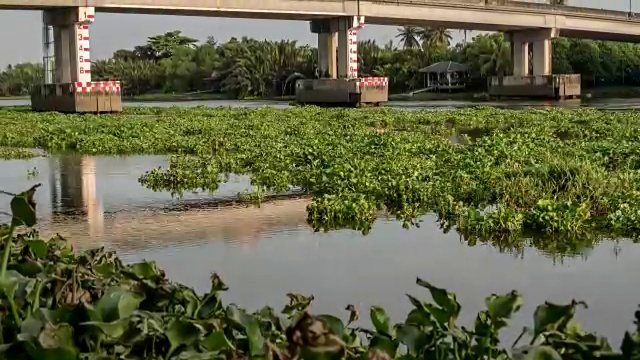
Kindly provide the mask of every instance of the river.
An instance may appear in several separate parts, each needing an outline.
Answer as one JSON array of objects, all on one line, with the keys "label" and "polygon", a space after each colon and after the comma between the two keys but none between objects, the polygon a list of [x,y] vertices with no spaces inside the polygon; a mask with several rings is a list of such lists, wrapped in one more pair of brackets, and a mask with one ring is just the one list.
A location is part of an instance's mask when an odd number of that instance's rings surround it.
[{"label": "river", "polygon": [[[386,106],[407,110],[436,109],[444,110],[476,106],[490,106],[515,109],[532,107],[543,108],[555,107],[572,108],[586,107],[610,110],[624,110],[640,108],[640,98],[597,98],[584,103],[579,100],[557,101],[524,100],[490,101],[451,100],[403,101],[389,101]],[[240,107],[253,108],[267,106],[279,108],[285,108],[290,106],[290,101],[249,101],[227,100],[202,100],[197,101],[155,102],[125,102],[123,106],[141,106],[170,107],[174,106],[183,107],[205,106],[214,107]],[[0,106],[30,106],[30,99],[17,99],[15,100],[0,100]]]},{"label": "river", "polygon": [[[268,304],[278,308],[284,306],[287,292],[313,294],[316,298],[313,311],[347,315],[343,307],[352,303],[359,306],[363,317],[368,317],[368,306],[379,305],[386,308],[394,321],[402,321],[410,308],[405,292],[428,300],[428,293],[414,284],[417,276],[456,292],[463,309],[459,323],[471,326],[476,312],[482,309],[484,296],[517,289],[523,293],[526,304],[514,319],[506,340],[511,342],[524,325],[531,325],[535,306],[545,301],[568,303],[574,298],[588,302],[589,309],[579,311],[578,316],[586,328],[608,336],[615,348],[619,345],[624,331],[631,328],[633,314],[640,302],[640,289],[637,285],[637,275],[640,271],[640,246],[627,241],[607,241],[577,254],[552,254],[528,247],[521,251],[501,250],[489,245],[468,246],[455,232],[444,234],[430,216],[424,217],[422,227],[406,230],[396,221],[380,218],[368,236],[349,230],[315,234],[306,224],[305,200],[284,200],[259,207],[214,209],[198,207],[185,211],[178,210],[176,206],[216,198],[232,197],[250,186],[246,177],[233,175],[215,194],[186,194],[182,200],[172,198],[169,193],[156,193],[139,185],[138,178],[144,171],[167,164],[167,156],[134,156],[122,157],[65,155],[27,160],[0,161],[0,190],[18,192],[37,182],[44,184],[36,194],[40,230],[47,235],[58,233],[69,238],[74,248],[81,249],[103,246],[116,251],[125,261],[156,260],[171,279],[193,286],[199,291],[207,291],[211,272],[218,272],[231,288],[224,299],[252,309]],[[8,198],[0,203],[0,211],[8,211]]]}]

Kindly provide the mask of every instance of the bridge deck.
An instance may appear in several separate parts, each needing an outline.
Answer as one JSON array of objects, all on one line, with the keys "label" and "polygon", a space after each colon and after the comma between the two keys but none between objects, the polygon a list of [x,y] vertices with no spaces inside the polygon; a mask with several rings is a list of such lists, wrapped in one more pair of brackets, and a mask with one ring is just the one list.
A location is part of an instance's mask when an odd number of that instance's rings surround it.
[{"label": "bridge deck", "polygon": [[543,28],[559,28],[561,36],[640,42],[640,18],[626,12],[579,7],[553,5],[520,1],[496,0],[324,0],[0,0],[0,9],[31,9],[35,10],[66,6],[95,6],[97,11],[119,13],[164,14],[198,16],[301,20],[337,16],[364,15],[368,24],[436,26],[459,29],[497,31]]}]

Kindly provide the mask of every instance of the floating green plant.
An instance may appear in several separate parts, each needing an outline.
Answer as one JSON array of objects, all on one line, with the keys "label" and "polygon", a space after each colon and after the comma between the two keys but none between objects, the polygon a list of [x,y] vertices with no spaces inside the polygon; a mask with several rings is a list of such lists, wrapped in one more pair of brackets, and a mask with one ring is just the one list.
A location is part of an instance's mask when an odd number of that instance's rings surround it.
[{"label": "floating green plant", "polygon": [[[496,234],[519,236],[533,231],[544,234],[570,234],[574,236],[596,232],[612,233],[623,236],[637,236],[640,228],[640,203],[636,199],[640,184],[640,113],[590,110],[504,110],[485,108],[445,111],[406,111],[390,109],[323,109],[314,107],[242,109],[241,108],[127,108],[124,114],[91,116],[31,113],[8,109],[0,110],[0,123],[6,131],[0,134],[0,146],[40,147],[50,152],[69,150],[87,154],[172,154],[168,168],[153,169],[141,176],[140,182],[151,189],[179,194],[186,191],[216,191],[227,173],[250,175],[252,185],[266,193],[281,192],[295,188],[314,197],[308,209],[310,226],[319,231],[346,227],[368,232],[380,211],[397,218],[406,227],[417,225],[424,214],[435,214],[444,223],[470,236],[491,238]],[[473,139],[456,142],[455,137],[472,135]]]}]

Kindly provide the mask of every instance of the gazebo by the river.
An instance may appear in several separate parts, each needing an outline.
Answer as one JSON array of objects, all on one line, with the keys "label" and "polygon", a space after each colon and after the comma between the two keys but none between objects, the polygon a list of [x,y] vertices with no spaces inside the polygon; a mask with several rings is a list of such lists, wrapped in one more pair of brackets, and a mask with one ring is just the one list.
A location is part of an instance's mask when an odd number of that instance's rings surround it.
[{"label": "gazebo by the river", "polygon": [[451,61],[444,61],[442,62],[435,63],[419,70],[419,72],[425,74],[424,87],[430,91],[437,91],[446,90],[450,91],[455,90],[465,89],[469,69],[466,65]]}]

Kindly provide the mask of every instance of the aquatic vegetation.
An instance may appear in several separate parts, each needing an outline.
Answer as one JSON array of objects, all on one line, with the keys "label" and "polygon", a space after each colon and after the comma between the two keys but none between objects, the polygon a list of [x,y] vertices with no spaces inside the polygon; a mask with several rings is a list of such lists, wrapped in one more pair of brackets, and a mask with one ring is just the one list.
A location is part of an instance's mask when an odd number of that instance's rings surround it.
[{"label": "aquatic vegetation", "polygon": [[352,305],[347,306],[344,316],[312,315],[311,308],[313,297],[287,293],[289,304],[279,313],[268,306],[251,313],[233,304],[224,305],[221,296],[228,288],[219,276],[212,274],[210,291],[201,295],[185,285],[170,282],[154,262],[124,263],[103,248],[75,254],[60,237],[44,241],[32,228],[36,221],[34,197],[37,185],[11,199],[11,223],[0,226],[2,262],[0,266],[0,304],[3,310],[0,320],[0,359],[288,359],[457,359],[466,360],[489,359],[541,360],[554,359],[637,359],[640,354],[640,310],[635,313],[636,329],[626,332],[619,350],[615,350],[604,338],[583,330],[575,318],[576,311],[587,304],[575,300],[565,305],[546,302],[535,309],[532,328],[525,328],[512,347],[501,346],[500,332],[510,325],[510,318],[522,307],[523,299],[517,291],[485,298],[486,309],[478,313],[471,327],[460,326],[457,322],[461,307],[453,293],[418,278],[416,284],[431,293],[430,303],[408,294],[408,299],[413,307],[403,322],[393,324],[383,308],[374,306],[368,311],[372,329],[359,326],[359,311]]},{"label": "aquatic vegetation", "polygon": [[0,146],[0,159],[27,159],[37,157],[43,155],[38,154],[34,151],[30,149],[25,148],[21,148],[7,147]]},{"label": "aquatic vegetation", "polygon": [[216,191],[226,174],[248,174],[258,193],[253,194],[259,204],[260,193],[282,192],[295,188],[312,196],[314,201],[308,208],[308,222],[318,231],[347,227],[368,232],[380,211],[399,219],[406,227],[419,225],[419,218],[425,214],[437,214],[445,229],[453,227],[468,237],[483,239],[518,237],[528,233],[565,234],[575,237],[595,232],[612,233],[623,236],[637,236],[640,228],[640,142],[640,113],[587,110],[504,110],[485,108],[448,111],[406,111],[390,109],[323,109],[314,107],[242,109],[241,108],[128,108],[123,115],[89,115],[35,114],[12,109],[0,110],[0,122],[7,131],[0,135],[0,146],[41,147],[49,151],[74,151],[86,154],[174,154],[167,169],[151,169],[140,178],[142,184],[156,191],[167,190],[179,195],[185,191]]}]

